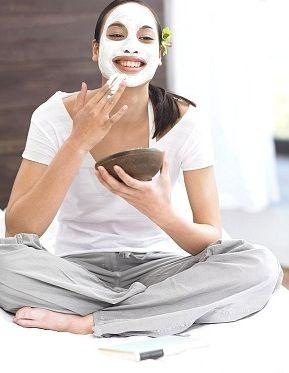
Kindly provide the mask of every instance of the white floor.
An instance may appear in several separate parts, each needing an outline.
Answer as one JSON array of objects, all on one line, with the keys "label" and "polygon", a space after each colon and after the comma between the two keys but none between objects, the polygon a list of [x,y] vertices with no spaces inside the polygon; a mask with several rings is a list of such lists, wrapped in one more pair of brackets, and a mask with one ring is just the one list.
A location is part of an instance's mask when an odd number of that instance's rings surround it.
[{"label": "white floor", "polygon": [[169,372],[187,371],[201,373],[288,373],[289,369],[287,345],[282,339],[285,330],[289,331],[289,291],[281,286],[263,309],[256,313],[242,319],[227,323],[207,324],[195,324],[185,332],[196,340],[191,349],[176,355],[163,357],[157,360],[150,359],[139,362],[131,361],[124,358],[108,356],[98,350],[98,347],[109,346],[123,342],[128,342],[150,337],[131,336],[126,337],[97,338],[90,335],[80,335],[33,328],[24,328],[13,323],[9,314],[0,309],[0,330],[1,372],[42,373],[67,372],[71,373],[86,372]]}]

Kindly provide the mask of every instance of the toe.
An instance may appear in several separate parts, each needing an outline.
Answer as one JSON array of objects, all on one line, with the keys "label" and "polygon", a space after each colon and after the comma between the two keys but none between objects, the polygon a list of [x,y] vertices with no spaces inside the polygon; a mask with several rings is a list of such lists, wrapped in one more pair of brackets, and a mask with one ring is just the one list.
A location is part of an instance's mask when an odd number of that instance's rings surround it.
[{"label": "toe", "polygon": [[15,321],[17,324],[23,327],[36,327],[38,326],[36,320],[22,319],[17,319],[19,320]]},{"label": "toe", "polygon": [[24,318],[30,318],[31,316],[31,309],[32,311],[31,307],[23,307],[17,311],[14,318],[17,320],[17,319]]}]

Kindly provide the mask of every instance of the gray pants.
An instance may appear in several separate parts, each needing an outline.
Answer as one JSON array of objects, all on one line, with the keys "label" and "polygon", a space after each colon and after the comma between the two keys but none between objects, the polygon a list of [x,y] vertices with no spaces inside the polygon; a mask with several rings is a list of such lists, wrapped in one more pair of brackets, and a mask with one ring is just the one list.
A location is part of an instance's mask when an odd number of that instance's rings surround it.
[{"label": "gray pants", "polygon": [[93,314],[94,324],[94,336],[99,337],[143,335],[154,337],[181,333],[194,324],[228,322],[238,320],[262,309],[282,283],[283,271],[277,259],[267,247],[255,245],[241,239],[220,240],[208,246],[197,255],[182,255],[159,251],[138,253],[129,251],[112,253],[108,252],[90,253],[59,257],[44,249],[36,234],[20,233],[12,237],[0,238],[0,307],[9,312],[14,313],[20,308],[26,306],[43,308],[63,313],[83,315]]}]

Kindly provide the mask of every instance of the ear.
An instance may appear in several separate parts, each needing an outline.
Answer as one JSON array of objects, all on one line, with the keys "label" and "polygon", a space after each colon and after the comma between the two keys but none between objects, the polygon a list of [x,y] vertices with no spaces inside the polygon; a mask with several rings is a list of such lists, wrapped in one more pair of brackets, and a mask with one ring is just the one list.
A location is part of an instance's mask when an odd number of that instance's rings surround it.
[{"label": "ear", "polygon": [[93,39],[92,42],[92,60],[95,62],[99,61],[98,60],[99,45],[96,40],[97,39]]}]

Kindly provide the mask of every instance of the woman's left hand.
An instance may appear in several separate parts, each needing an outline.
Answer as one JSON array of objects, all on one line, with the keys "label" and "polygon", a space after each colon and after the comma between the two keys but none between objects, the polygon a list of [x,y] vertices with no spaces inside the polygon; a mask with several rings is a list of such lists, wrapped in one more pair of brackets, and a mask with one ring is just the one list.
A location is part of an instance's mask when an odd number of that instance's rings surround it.
[{"label": "woman's left hand", "polygon": [[148,217],[155,222],[165,218],[172,208],[171,199],[171,184],[169,172],[168,161],[166,154],[164,152],[163,163],[160,171],[160,175],[156,182],[148,181],[142,181],[135,179],[130,176],[119,166],[114,166],[115,171],[123,182],[122,183],[115,179],[112,175],[108,173],[104,167],[100,166],[96,172],[97,177],[102,184],[113,193],[118,195],[124,199],[133,206]]}]

